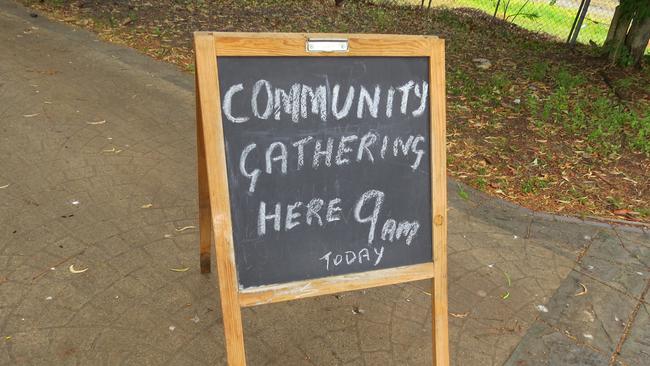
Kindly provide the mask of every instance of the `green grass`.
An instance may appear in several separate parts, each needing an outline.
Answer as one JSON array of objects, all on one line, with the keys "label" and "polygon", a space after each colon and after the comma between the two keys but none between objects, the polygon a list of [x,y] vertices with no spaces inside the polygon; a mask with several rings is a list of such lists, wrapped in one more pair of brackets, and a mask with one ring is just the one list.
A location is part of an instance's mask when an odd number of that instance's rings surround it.
[{"label": "green grass", "polygon": [[539,97],[531,93],[525,100],[535,125],[540,129],[546,126],[561,126],[568,132],[574,135],[583,137],[588,142],[588,152],[594,152],[606,156],[613,153],[619,154],[623,146],[629,147],[634,151],[650,156],[650,115],[626,109],[614,101],[604,96],[599,96],[594,99],[588,95],[597,95],[598,90],[586,84],[585,78],[578,73],[560,67],[552,72],[555,88],[547,95]]},{"label": "green grass", "polygon": [[522,192],[527,194],[536,193],[540,190],[548,187],[548,182],[545,180],[537,177],[533,177],[524,180],[521,185]]},{"label": "green grass", "polygon": [[[506,15],[507,20],[524,28],[533,31],[546,33],[556,37],[561,40],[566,40],[571,29],[577,10],[549,4],[550,0],[542,2],[529,1],[526,5],[526,0],[511,0]],[[587,44],[591,40],[597,44],[602,45],[606,37],[609,25],[609,19],[600,19],[589,14],[583,23],[583,27],[579,33],[578,42]],[[432,6],[466,7],[481,10],[491,15],[493,15],[497,0],[433,0]],[[504,15],[503,6],[509,0],[502,0],[497,17],[503,19]],[[420,4],[420,0],[405,0],[411,4]]]},{"label": "green grass", "polygon": [[539,62],[535,62],[532,66],[528,71],[529,76],[533,81],[537,81],[540,82],[545,80],[548,71],[549,65],[549,63],[545,61],[541,61]]},{"label": "green grass", "polygon": [[465,191],[461,185],[459,184],[457,184],[458,190],[457,195],[464,200],[468,200],[469,198],[469,193]]}]

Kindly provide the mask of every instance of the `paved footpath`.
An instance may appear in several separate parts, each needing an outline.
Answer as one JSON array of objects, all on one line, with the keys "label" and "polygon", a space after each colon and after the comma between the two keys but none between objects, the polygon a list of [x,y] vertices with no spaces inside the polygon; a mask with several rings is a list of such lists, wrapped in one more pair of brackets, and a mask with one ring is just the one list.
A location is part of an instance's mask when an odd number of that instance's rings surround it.
[{"label": "paved footpath", "polygon": [[[100,42],[91,33],[29,15],[27,10],[5,0],[0,2],[0,365],[225,365],[222,325],[215,276],[199,274],[193,77],[125,48]],[[650,283],[650,232],[537,214],[465,189],[471,198],[461,199],[456,182],[450,182],[449,242],[450,343],[453,365],[650,365],[650,306],[647,294]],[[431,365],[430,284],[426,281],[251,308],[243,311],[249,365]],[[82,273],[70,273],[69,265],[88,270]],[[190,267],[185,273],[169,270]]]}]

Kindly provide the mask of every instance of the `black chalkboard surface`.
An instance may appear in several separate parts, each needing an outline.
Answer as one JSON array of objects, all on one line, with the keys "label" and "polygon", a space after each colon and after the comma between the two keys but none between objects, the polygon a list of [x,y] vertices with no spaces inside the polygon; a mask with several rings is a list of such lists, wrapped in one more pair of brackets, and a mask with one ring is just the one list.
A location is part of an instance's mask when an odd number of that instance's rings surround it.
[{"label": "black chalkboard surface", "polygon": [[425,57],[249,57],[221,56],[217,59],[236,265],[239,289],[424,263],[432,261],[429,84],[429,59]]}]

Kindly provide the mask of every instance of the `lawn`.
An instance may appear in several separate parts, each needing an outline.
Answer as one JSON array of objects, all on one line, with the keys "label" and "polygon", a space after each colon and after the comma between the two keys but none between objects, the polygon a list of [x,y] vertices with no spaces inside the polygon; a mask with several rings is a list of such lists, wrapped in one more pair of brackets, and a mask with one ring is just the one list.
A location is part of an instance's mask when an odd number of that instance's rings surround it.
[{"label": "lawn", "polygon": [[[194,71],[191,32],[198,30],[271,32],[314,32],[430,34],[444,37],[447,46],[448,160],[449,175],[478,189],[536,210],[564,214],[605,217],[650,222],[650,71],[611,67],[592,46],[580,45],[570,50],[560,40],[519,27],[476,10],[440,8],[425,11],[417,7],[370,3],[366,1],[348,1],[341,7],[334,7],[333,1],[307,0],[159,0],[153,6],[151,1],[51,0],[21,0],[26,4],[63,21],[93,30],[106,40],[128,45],[159,59],[174,63],[188,72]],[[477,68],[476,58],[489,59],[489,68]],[[491,0],[460,0],[480,4],[489,4]],[[520,16],[514,22],[527,20]]]},{"label": "lawn", "polygon": [[[571,28],[576,15],[577,9],[570,9],[556,5],[549,5],[549,2],[528,2],[520,0],[511,0],[509,7],[506,13],[506,19],[528,30],[539,32],[544,32],[557,37],[561,40],[566,40]],[[588,44],[590,39],[599,45],[603,44],[607,34],[609,22],[607,19],[600,19],[590,15],[584,22],[577,41]],[[475,8],[493,14],[495,6],[495,0],[457,0],[456,3],[460,6]],[[497,16],[503,18],[503,5],[501,5]],[[508,2],[503,0],[502,3]]]},{"label": "lawn", "polygon": [[[550,0],[537,1],[515,0],[501,0],[497,17],[502,19],[506,19],[526,29],[536,32],[543,32],[556,37],[560,40],[566,41],[576,16],[579,1],[575,1],[575,8],[562,7],[556,4],[552,5]],[[578,39],[580,43],[587,44],[591,41],[598,45],[602,45],[607,35],[610,19],[590,10],[584,21]],[[432,0],[432,6],[455,7],[455,8],[464,7],[481,10],[493,16],[497,0]],[[421,1],[415,0],[404,0],[404,3],[419,5]],[[509,4],[506,10],[504,4]],[[424,3],[428,5],[428,0]]]}]

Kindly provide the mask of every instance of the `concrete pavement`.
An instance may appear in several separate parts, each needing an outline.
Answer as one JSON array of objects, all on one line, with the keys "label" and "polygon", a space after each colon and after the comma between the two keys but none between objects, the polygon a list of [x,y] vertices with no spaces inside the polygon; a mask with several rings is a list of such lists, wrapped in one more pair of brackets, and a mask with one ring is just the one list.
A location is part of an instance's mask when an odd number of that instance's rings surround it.
[{"label": "concrete pavement", "polygon": [[[193,76],[126,48],[104,43],[88,32],[30,15],[26,9],[7,1],[0,1],[0,365],[226,365],[218,292],[214,276],[199,274]],[[650,234],[643,229],[597,224],[539,214],[484,196],[465,187],[470,199],[460,198],[457,183],[449,182],[449,262],[450,338],[453,365],[650,365],[650,309],[646,294],[650,285]],[[430,284],[426,281],[245,309],[243,315],[249,365],[426,365],[431,363]]]}]

